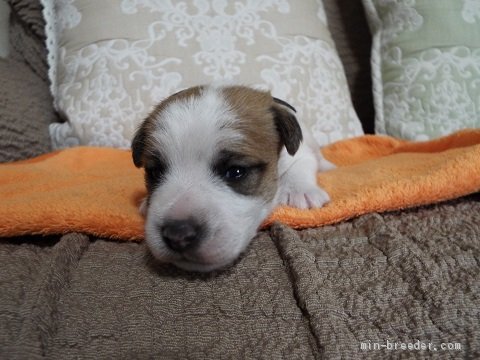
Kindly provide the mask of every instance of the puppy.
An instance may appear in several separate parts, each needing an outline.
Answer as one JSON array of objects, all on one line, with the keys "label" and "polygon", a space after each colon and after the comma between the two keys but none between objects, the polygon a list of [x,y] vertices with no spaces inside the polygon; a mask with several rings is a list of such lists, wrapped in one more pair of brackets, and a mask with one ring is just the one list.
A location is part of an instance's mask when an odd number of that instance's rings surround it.
[{"label": "puppy", "polygon": [[318,147],[296,119],[294,108],[285,102],[272,97],[269,93],[241,86],[212,85],[194,87],[174,94],[156,106],[137,131],[132,143],[133,162],[138,167],[144,167],[147,196],[141,206],[146,214],[145,234],[147,243],[153,255],[162,262],[168,262],[186,270],[205,272],[225,267],[237,258],[253,238],[262,222],[278,203],[301,208],[320,207],[330,200],[328,194],[316,185],[316,171],[330,169],[333,165],[322,158]]}]

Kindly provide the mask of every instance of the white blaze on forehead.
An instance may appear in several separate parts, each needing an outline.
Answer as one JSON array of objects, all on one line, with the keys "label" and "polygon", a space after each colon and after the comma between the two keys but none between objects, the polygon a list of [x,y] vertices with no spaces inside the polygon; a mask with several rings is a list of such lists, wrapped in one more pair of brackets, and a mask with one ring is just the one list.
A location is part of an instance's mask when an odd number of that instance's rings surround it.
[{"label": "white blaze on forehead", "polygon": [[[172,101],[161,113],[153,136],[164,151],[167,159],[169,156],[196,159],[203,159],[211,157],[219,145],[229,146],[227,143],[242,140],[242,134],[231,127],[237,120],[235,113],[231,111],[224,97],[218,88],[208,87],[201,90],[200,94]],[[175,160],[171,157],[170,162]]]}]

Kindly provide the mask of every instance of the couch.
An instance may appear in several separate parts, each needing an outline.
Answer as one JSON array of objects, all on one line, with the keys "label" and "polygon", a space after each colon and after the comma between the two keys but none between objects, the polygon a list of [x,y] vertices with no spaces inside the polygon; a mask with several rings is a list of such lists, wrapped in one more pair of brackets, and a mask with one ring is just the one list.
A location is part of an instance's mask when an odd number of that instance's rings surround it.
[{"label": "couch", "polygon": [[[0,239],[0,359],[47,359],[178,358],[193,359],[238,358],[304,359],[393,358],[480,358],[480,197],[478,193],[460,199],[401,211],[368,214],[339,224],[298,231],[279,223],[259,233],[242,257],[230,269],[214,274],[194,274],[153,262],[143,243],[114,241],[76,233],[53,236],[26,236]],[[0,162],[6,162],[28,158],[51,151],[47,125],[58,116],[53,109],[47,72],[44,25],[39,2],[11,1],[10,34],[11,47],[9,58],[0,60]],[[367,133],[372,133],[374,116],[369,58],[371,38],[360,0],[325,1],[330,28],[345,69],[355,108]]]}]

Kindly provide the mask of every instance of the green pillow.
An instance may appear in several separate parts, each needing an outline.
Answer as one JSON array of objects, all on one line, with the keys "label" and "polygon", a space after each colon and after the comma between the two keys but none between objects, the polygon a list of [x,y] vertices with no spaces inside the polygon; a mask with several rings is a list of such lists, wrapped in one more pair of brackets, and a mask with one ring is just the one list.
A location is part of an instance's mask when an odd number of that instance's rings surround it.
[{"label": "green pillow", "polygon": [[412,140],[426,140],[449,134],[461,129],[480,127],[480,0],[363,0],[373,37],[372,66],[375,106],[376,110],[375,131],[379,133]]}]

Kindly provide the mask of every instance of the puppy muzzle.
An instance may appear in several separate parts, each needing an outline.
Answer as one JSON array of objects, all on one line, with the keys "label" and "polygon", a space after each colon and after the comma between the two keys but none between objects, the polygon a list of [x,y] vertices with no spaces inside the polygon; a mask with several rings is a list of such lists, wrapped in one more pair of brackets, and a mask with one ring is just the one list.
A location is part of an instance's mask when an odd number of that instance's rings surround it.
[{"label": "puppy muzzle", "polygon": [[204,232],[204,226],[194,219],[190,218],[191,219],[177,220],[167,220],[161,225],[159,230],[164,242],[170,250],[180,254],[187,251],[191,251],[198,247],[203,237]]}]

